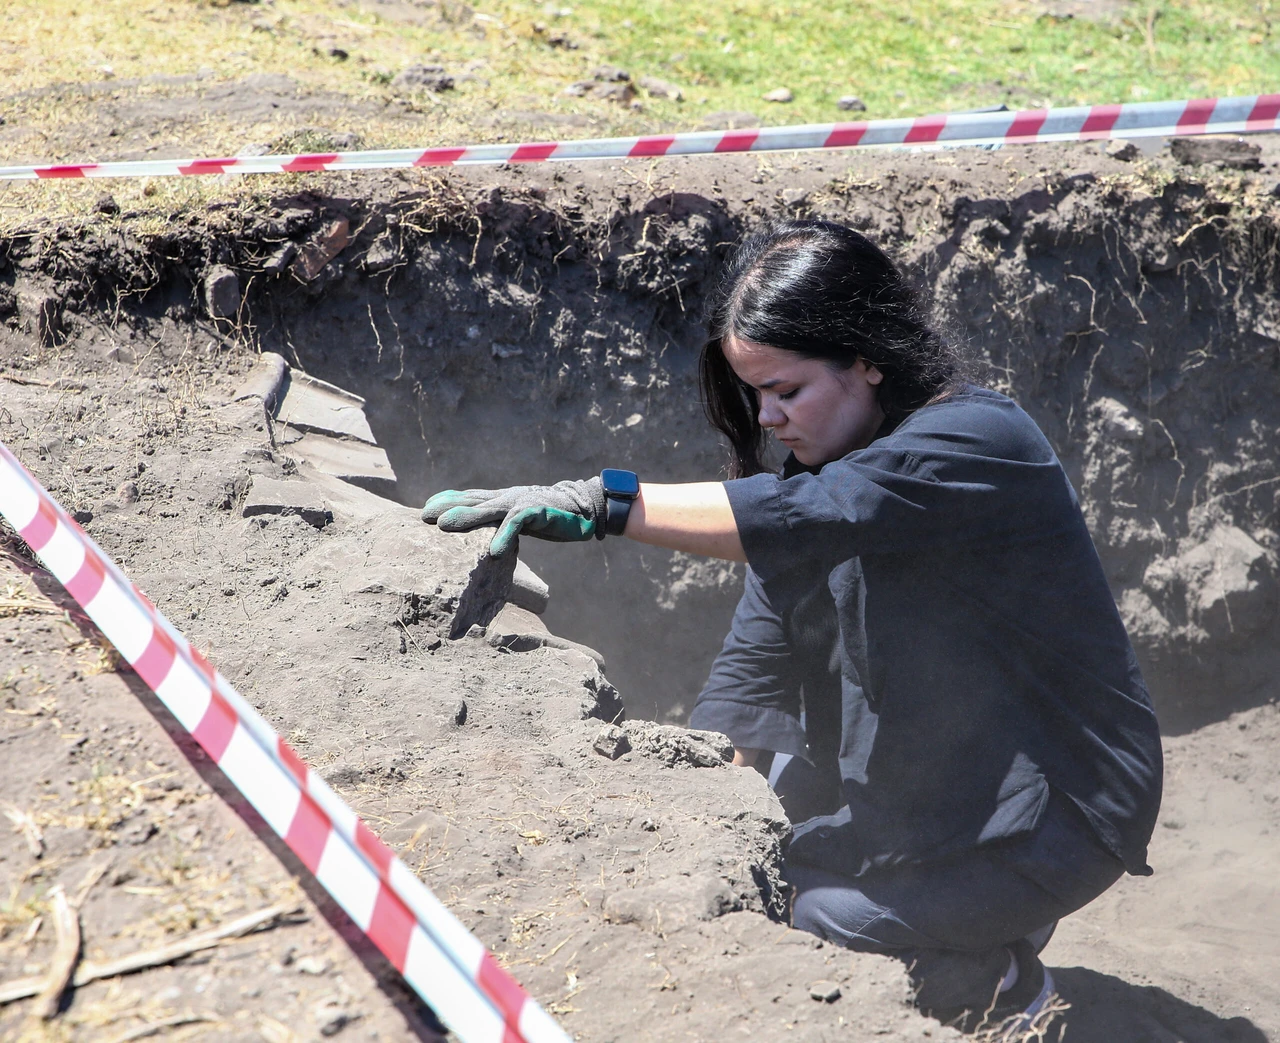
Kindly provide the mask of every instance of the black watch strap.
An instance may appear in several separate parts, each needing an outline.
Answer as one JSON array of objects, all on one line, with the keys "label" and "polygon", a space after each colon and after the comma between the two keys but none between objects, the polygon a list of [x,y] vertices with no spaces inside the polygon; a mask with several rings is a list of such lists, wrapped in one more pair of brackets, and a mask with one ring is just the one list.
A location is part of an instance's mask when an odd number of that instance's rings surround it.
[{"label": "black watch strap", "polygon": [[600,473],[606,499],[606,516],[604,530],[605,535],[618,536],[624,534],[632,504],[639,494],[639,477],[632,471],[607,468]]},{"label": "black watch strap", "polygon": [[610,536],[620,536],[624,534],[633,500],[611,497],[607,497],[606,502],[606,514],[605,533]]}]

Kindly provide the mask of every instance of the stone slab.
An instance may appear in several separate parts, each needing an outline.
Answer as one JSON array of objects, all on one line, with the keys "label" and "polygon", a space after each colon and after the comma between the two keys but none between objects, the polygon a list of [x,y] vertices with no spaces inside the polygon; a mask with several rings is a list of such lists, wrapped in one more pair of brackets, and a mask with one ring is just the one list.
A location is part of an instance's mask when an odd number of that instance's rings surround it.
[{"label": "stone slab", "polygon": [[255,475],[242,507],[242,517],[252,517],[262,515],[296,515],[317,528],[322,528],[333,520],[333,515],[320,490],[312,483],[302,480],[279,480],[259,475]]},{"label": "stone slab", "polygon": [[277,431],[277,442],[282,445],[290,456],[305,461],[324,473],[377,493],[392,492],[397,479],[386,452],[378,446],[349,439],[336,439],[325,435],[303,432],[287,426],[284,431]]},{"label": "stone slab", "polygon": [[512,580],[510,603],[520,608],[541,615],[549,604],[550,592],[548,584],[539,576],[522,560],[517,560]]},{"label": "stone slab", "polygon": [[372,445],[376,443],[363,409],[364,399],[295,370],[290,372],[284,387],[283,395],[275,410],[275,419],[300,430],[360,441]]}]

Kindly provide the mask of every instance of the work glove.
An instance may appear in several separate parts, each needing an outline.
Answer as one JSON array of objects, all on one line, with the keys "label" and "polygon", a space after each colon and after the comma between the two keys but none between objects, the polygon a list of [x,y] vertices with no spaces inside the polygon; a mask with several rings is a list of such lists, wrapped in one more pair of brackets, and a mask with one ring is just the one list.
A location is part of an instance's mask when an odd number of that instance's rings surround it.
[{"label": "work glove", "polygon": [[604,537],[607,505],[602,480],[596,477],[583,481],[563,481],[551,486],[519,486],[495,490],[446,490],[432,496],[421,511],[423,520],[449,532],[462,532],[488,525],[498,525],[498,530],[491,543],[490,554],[501,557],[517,548],[519,535],[523,533],[542,539],[559,542],[581,541]]}]

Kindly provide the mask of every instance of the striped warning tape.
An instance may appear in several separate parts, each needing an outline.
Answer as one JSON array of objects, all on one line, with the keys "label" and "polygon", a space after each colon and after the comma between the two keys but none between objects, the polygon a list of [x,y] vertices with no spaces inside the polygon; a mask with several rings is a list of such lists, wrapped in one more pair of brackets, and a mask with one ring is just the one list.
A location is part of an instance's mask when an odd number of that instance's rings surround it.
[{"label": "striped warning tape", "polygon": [[1280,93],[1240,97],[1071,107],[1018,111],[949,114],[912,118],[573,141],[301,154],[0,167],[0,180],[198,175],[299,172],[604,159],[863,147],[961,146],[1272,131],[1278,128]]},{"label": "striped warning tape", "polygon": [[0,442],[0,511],[125,659],[326,890],[448,1026],[464,1043],[569,1043],[563,1031],[496,962],[494,958],[321,778],[314,773],[237,691],[179,633]]}]

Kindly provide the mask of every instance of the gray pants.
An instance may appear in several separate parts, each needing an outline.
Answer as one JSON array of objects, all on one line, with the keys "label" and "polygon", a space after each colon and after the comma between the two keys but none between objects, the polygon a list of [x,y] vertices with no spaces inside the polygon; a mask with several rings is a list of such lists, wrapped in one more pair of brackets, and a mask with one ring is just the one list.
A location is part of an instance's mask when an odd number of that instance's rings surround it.
[{"label": "gray pants", "polygon": [[[1070,799],[1053,791],[1040,824],[1030,836],[972,849],[928,865],[892,868],[847,878],[787,858],[782,872],[793,890],[792,925],[847,948],[895,956],[906,963],[918,992],[917,1004],[927,1011],[988,1005],[1010,963],[1005,946],[1084,906],[1112,885],[1124,871],[1121,862],[1100,843],[1081,812]],[[831,783],[802,760],[775,755],[772,765],[761,765],[788,812],[810,816],[832,812],[836,808],[815,806],[815,795],[829,802]]]}]

